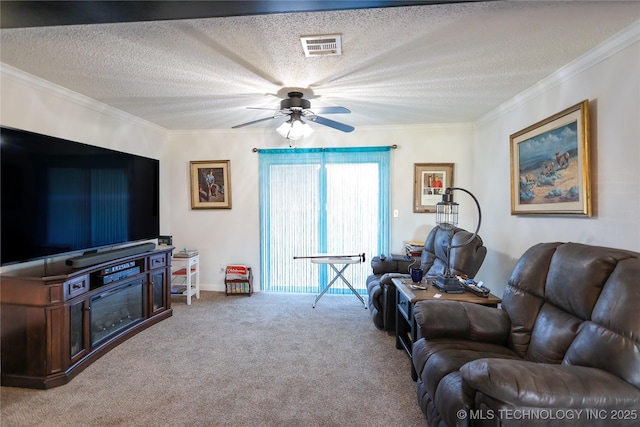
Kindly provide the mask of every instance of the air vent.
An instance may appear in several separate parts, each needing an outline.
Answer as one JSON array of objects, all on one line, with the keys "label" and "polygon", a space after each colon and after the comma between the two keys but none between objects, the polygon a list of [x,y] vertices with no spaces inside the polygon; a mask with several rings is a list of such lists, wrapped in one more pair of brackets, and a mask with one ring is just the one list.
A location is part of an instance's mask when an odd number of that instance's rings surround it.
[{"label": "air vent", "polygon": [[306,57],[327,56],[336,56],[342,54],[341,39],[341,35],[317,35],[313,36],[305,36],[300,38],[304,52]]}]

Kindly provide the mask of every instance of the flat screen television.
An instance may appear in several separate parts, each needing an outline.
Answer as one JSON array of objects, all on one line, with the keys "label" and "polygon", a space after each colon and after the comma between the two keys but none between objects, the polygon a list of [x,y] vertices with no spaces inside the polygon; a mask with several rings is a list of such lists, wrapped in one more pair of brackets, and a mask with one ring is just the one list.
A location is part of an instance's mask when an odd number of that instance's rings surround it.
[{"label": "flat screen television", "polygon": [[0,127],[1,197],[1,239],[0,258],[3,265],[80,252],[89,252],[126,243],[154,239],[159,236],[159,160],[16,129]]}]

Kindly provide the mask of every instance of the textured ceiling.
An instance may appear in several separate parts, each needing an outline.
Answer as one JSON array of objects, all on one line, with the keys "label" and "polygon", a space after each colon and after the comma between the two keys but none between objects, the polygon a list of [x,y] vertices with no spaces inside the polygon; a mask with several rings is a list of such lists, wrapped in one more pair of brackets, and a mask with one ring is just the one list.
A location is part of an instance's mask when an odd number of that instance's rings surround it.
[{"label": "textured ceiling", "polygon": [[[331,119],[355,126],[472,122],[640,19],[640,2],[587,1],[500,1],[337,11],[290,13],[198,19],[1,29],[0,60],[6,64],[122,110],[170,130],[230,128],[235,125],[269,116],[269,112],[245,108],[250,107],[278,108],[280,99],[292,88],[301,89],[313,106],[344,106],[353,112],[348,115],[331,115]],[[305,58],[299,38],[309,34],[342,34],[343,56]],[[252,125],[256,127],[274,127],[278,124],[268,121]]]}]

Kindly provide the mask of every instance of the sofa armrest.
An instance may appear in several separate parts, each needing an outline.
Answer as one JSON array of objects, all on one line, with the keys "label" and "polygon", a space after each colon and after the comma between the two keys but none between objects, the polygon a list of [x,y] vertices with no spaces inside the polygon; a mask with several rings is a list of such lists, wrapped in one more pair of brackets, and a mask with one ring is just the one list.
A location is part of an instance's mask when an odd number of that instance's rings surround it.
[{"label": "sofa armrest", "polygon": [[400,255],[392,255],[383,259],[378,256],[372,258],[371,263],[373,274],[378,275],[389,273],[398,273],[409,274],[409,267],[415,263],[419,266],[419,262],[412,258]]},{"label": "sofa armrest", "polygon": [[[502,401],[502,407],[521,408],[589,408],[594,409],[603,408],[620,410],[633,408],[637,410],[640,406],[640,390],[618,377],[603,370],[590,367],[571,365],[545,364],[521,360],[491,359],[484,358],[468,362],[460,368],[460,375],[466,385],[488,397],[482,399],[485,403],[489,402],[489,408]],[[502,408],[491,408],[497,410]]]},{"label": "sofa armrest", "polygon": [[[412,277],[408,274],[392,272],[388,273],[384,273],[380,278],[380,285],[389,287],[389,286],[393,285],[393,283],[392,279],[401,278],[408,278]],[[392,288],[395,289],[395,286]]]},{"label": "sofa armrest", "polygon": [[415,303],[414,314],[420,336],[427,339],[440,338],[446,338],[463,339],[503,345],[506,345],[510,329],[510,321],[508,315],[503,310],[472,303],[453,301],[441,301],[429,300]]}]

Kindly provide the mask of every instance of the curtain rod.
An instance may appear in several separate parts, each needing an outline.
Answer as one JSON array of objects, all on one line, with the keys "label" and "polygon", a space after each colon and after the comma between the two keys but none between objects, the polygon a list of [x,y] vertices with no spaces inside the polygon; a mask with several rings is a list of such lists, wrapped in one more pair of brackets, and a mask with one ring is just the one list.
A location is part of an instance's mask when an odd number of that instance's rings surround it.
[{"label": "curtain rod", "polygon": [[[387,147],[392,149],[396,149],[398,148],[398,144],[394,144],[390,146],[374,146],[383,148]],[[262,150],[254,147],[252,150],[252,152],[256,153]],[[332,148],[345,148],[343,147],[329,147]],[[321,150],[323,150],[326,148],[324,147],[320,147]],[[349,147],[352,148],[361,148],[359,147]],[[295,148],[291,148],[294,150],[295,150]],[[264,149],[267,150],[269,149]]]}]

